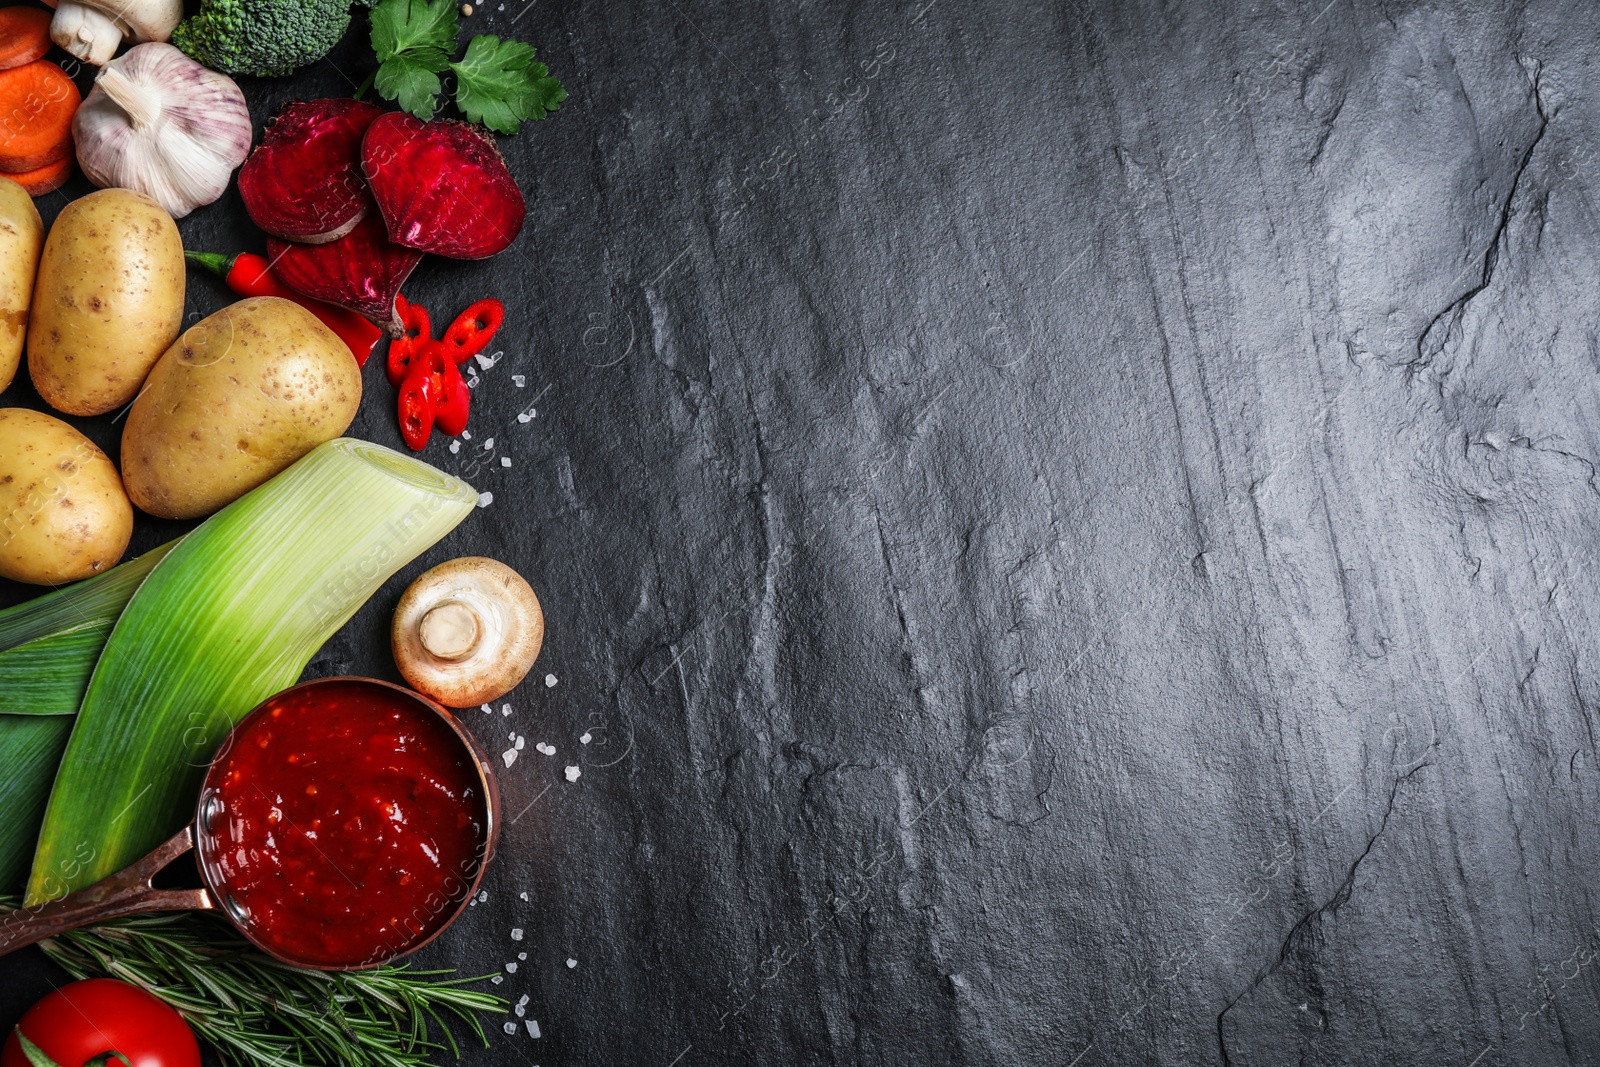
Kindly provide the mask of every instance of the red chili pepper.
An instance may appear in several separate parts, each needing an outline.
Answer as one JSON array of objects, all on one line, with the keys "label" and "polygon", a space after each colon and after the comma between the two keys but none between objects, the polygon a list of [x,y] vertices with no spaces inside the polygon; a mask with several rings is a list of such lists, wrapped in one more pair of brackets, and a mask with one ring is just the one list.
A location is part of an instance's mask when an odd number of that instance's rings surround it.
[{"label": "red chili pepper", "polygon": [[443,341],[452,355],[455,363],[460,364],[485,348],[503,322],[505,310],[503,304],[496,299],[488,298],[473,303],[454,320],[443,336]]},{"label": "red chili pepper", "polygon": [[425,362],[413,365],[400,387],[398,399],[398,413],[400,432],[406,444],[414,451],[420,451],[427,445],[435,423],[437,405],[432,377]]},{"label": "red chili pepper", "polygon": [[363,366],[383,335],[382,329],[355,312],[303,296],[291,289],[271,273],[269,261],[265,257],[244,253],[228,256],[222,254],[186,251],[185,255],[189,262],[221,275],[231,290],[240,296],[277,296],[291,300],[314,314],[349,347],[359,365]]},{"label": "red chili pepper", "polygon": [[410,302],[402,294],[396,297],[396,308],[404,330],[402,336],[391,340],[386,361],[386,375],[391,383],[398,387],[403,381],[409,369],[418,358],[424,345],[431,342],[431,322],[427,311],[422,305]]},{"label": "red chili pepper", "polygon": [[470,392],[456,363],[450,358],[447,344],[440,342],[429,342],[426,346],[426,358],[435,400],[435,426],[441,433],[454,437],[464,431],[468,421],[470,406]]}]

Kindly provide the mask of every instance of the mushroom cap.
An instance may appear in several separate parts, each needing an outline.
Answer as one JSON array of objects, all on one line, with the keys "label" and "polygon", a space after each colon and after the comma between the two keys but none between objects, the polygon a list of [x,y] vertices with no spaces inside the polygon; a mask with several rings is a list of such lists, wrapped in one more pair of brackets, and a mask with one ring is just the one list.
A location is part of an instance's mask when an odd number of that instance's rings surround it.
[{"label": "mushroom cap", "polygon": [[393,655],[403,678],[415,689],[449,707],[468,707],[497,699],[514,689],[529,672],[542,646],[544,622],[540,604],[530,585],[515,571],[497,560],[484,557],[462,557],[436,566],[418,577],[405,591],[394,614],[391,632]]}]

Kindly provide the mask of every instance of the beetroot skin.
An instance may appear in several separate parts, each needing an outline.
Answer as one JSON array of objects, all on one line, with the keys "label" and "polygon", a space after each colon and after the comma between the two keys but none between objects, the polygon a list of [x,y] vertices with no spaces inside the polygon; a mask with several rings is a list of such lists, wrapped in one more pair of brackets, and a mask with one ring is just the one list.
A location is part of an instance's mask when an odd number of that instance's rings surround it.
[{"label": "beetroot skin", "polygon": [[422,257],[422,253],[394,245],[387,238],[381,217],[375,212],[368,212],[347,235],[329,243],[313,245],[268,238],[268,254],[274,275],[300,294],[351,309],[372,320],[394,337],[403,332],[394,304],[402,286]]},{"label": "beetroot skin", "polygon": [[348,99],[291,102],[269,125],[260,146],[251,154],[238,172],[238,186],[250,219],[261,229],[278,238],[313,244],[331,242],[351,231],[366,213],[371,203],[361,171],[361,144],[367,129],[383,111],[370,103]]},{"label": "beetroot skin", "polygon": [[476,127],[453,121],[421,121],[408,114],[390,112],[372,122],[362,143],[363,170],[391,239],[397,244],[455,259],[482,259],[508,247],[521,230],[525,213],[525,199],[491,138]]}]

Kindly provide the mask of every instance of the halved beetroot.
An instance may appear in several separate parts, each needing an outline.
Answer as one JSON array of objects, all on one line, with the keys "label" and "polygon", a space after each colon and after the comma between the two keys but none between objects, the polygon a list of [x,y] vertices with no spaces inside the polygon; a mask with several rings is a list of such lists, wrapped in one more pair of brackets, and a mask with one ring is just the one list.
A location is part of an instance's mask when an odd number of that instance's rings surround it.
[{"label": "halved beetroot", "polygon": [[301,294],[354,310],[384,328],[392,338],[403,332],[394,304],[402,285],[421,259],[422,253],[394,245],[387,238],[381,216],[369,211],[348,234],[334,241],[315,245],[268,238],[268,254],[274,274],[284,283]]},{"label": "halved beetroot", "polygon": [[268,126],[262,141],[238,172],[238,186],[250,219],[268,234],[289,240],[317,244],[333,241],[351,231],[368,210],[371,203],[361,171],[361,143],[368,128],[383,111],[372,104],[345,98],[291,102]]},{"label": "halved beetroot", "polygon": [[362,144],[363,170],[392,240],[398,244],[455,259],[481,259],[503,251],[519,233],[525,216],[525,199],[490,136],[478,128],[454,121],[421,121],[406,113],[390,112],[371,123]]}]

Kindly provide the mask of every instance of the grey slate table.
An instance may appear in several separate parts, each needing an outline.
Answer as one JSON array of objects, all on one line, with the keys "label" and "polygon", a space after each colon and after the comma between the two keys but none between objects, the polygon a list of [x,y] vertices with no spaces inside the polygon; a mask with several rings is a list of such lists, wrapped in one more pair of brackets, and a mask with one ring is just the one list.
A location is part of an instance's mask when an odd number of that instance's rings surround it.
[{"label": "grey slate table", "polygon": [[[487,894],[423,960],[500,976],[527,1013],[468,1064],[1358,1064],[1600,1064],[1596,818],[1600,816],[1600,485],[1600,33],[1587,6],[1573,3],[1186,2],[556,3],[493,0],[468,26],[533,40],[573,93],[560,115],[503,144],[533,207],[515,250],[484,264],[427,262],[407,291],[443,315],[493,293],[512,307],[502,358],[477,387],[472,442],[424,455],[494,494],[494,502],[387,587],[310,668],[394,677],[383,634],[397,594],[423,564],[473,552],[502,557],[530,577],[549,613],[546,653],[505,714],[467,713],[496,752],[526,742],[503,778],[512,822]],[[293,80],[245,84],[258,122],[283,99],[348,92],[370,59],[354,44]],[[233,195],[181,227],[196,248],[260,248]],[[60,977],[31,952],[0,964],[1,1024]],[[390,390],[372,367],[355,434],[398,446]],[[221,286],[194,280],[193,312],[225,304]],[[154,545],[181,528],[148,522],[135,547]]]}]

